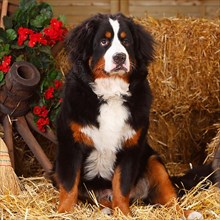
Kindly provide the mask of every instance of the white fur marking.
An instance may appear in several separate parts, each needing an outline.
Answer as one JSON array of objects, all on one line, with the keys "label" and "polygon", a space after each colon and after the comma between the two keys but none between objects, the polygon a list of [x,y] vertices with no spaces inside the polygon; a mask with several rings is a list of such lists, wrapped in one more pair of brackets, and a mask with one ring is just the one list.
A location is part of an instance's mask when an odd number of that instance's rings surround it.
[{"label": "white fur marking", "polygon": [[187,220],[204,220],[203,215],[201,213],[194,211],[192,213],[191,212],[187,218]]},{"label": "white fur marking", "polygon": [[128,84],[121,79],[117,78],[100,78],[95,80],[94,84],[92,86],[94,92],[101,98],[105,100],[105,103],[101,105],[100,110],[100,115],[98,116],[99,128],[92,126],[85,126],[81,131],[91,138],[93,141],[95,148],[91,153],[86,160],[85,165],[85,171],[84,169],[86,179],[91,179],[98,175],[106,179],[111,180],[117,151],[121,149],[121,146],[124,141],[133,136],[136,132],[128,125],[127,121],[129,117],[129,113],[127,109],[123,104],[123,100],[122,95],[130,95],[128,88]]},{"label": "white fur marking", "polygon": [[128,73],[130,70],[130,65],[129,56],[125,48],[121,43],[118,37],[118,35],[120,27],[119,22],[116,20],[109,19],[109,21],[113,29],[114,35],[110,48],[107,50],[104,56],[105,64],[105,68],[104,66],[105,71],[109,73],[113,71],[113,70],[116,66],[116,65],[113,60],[113,55],[117,53],[125,53],[126,55],[126,60],[124,64],[123,64],[127,71]]},{"label": "white fur marking", "polygon": [[101,208],[101,212],[106,215],[111,215],[112,214],[112,210],[110,208],[106,207],[102,209]]},{"label": "white fur marking", "polygon": [[119,78],[99,78],[95,80],[95,83],[91,84],[91,86],[95,94],[97,94],[98,97],[100,97],[105,100],[109,100],[111,98],[118,98],[122,100],[120,101],[123,101],[121,97],[119,96],[124,95],[130,96],[131,95],[129,91],[129,84],[123,80]]},{"label": "white fur marking", "polygon": [[102,178],[110,180],[112,176],[114,163],[116,159],[115,153],[108,151],[103,151],[101,154],[99,151],[95,150],[91,152],[85,163],[85,167],[84,170],[85,174],[85,178],[89,180],[94,178],[95,176],[100,175]]}]

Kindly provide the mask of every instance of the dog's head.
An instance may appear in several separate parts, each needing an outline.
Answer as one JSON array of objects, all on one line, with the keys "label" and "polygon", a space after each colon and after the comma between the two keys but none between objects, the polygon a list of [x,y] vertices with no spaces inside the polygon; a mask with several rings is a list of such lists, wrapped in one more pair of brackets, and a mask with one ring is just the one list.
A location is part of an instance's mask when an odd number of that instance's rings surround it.
[{"label": "dog's head", "polygon": [[114,75],[121,76],[131,74],[134,70],[141,69],[147,74],[146,67],[153,59],[153,40],[149,33],[141,26],[133,22],[133,20],[121,14],[108,15],[99,14],[85,21],[70,32],[66,40],[67,49],[69,53],[71,62],[85,64],[95,77],[106,77]]}]

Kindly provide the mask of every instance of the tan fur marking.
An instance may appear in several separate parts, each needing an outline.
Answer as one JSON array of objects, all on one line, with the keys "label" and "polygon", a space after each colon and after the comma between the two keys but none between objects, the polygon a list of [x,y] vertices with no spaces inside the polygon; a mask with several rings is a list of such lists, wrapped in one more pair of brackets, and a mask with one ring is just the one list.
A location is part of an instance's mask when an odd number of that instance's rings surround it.
[{"label": "tan fur marking", "polygon": [[111,32],[106,32],[105,35],[105,37],[110,39],[112,36]]},{"label": "tan fur marking", "polygon": [[107,207],[111,209],[112,209],[112,202],[106,199],[101,199],[98,201],[101,206],[103,207]]},{"label": "tan fur marking", "polygon": [[75,141],[83,143],[87,145],[92,146],[94,145],[92,139],[85,134],[81,132],[82,126],[77,123],[73,122],[70,125],[71,131],[72,129],[74,139]]},{"label": "tan fur marking", "polygon": [[127,73],[122,75],[116,75],[118,74],[110,75],[109,74],[104,72],[104,66],[105,62],[103,58],[101,58],[97,63],[95,67],[93,69],[93,73],[94,79],[103,78],[107,78],[111,77],[114,78],[118,78],[122,79],[126,82],[128,82],[128,75]]},{"label": "tan fur marking", "polygon": [[121,32],[120,35],[120,36],[123,40],[126,36],[126,33],[125,32]]},{"label": "tan fur marking", "polygon": [[125,141],[124,146],[128,148],[133,146],[136,145],[137,145],[139,139],[141,134],[141,129],[139,129],[133,136]]},{"label": "tan fur marking", "polygon": [[90,57],[88,63],[91,68],[92,61],[92,57]]},{"label": "tan fur marking", "polygon": [[62,185],[63,184],[60,184],[59,189],[59,198],[60,204],[59,202],[58,212],[61,213],[66,211],[68,212],[72,211],[73,207],[77,202],[78,198],[78,187],[80,179],[80,171],[78,171],[75,181],[75,182],[71,190],[68,193],[65,189]]},{"label": "tan fur marking", "polygon": [[177,196],[168,174],[164,166],[157,160],[156,156],[151,156],[151,158],[149,158],[148,165],[148,171],[147,175],[151,186],[155,187],[155,193],[154,198],[152,198],[154,203],[165,205],[169,207],[174,205],[177,211],[180,215],[185,214],[183,215],[187,218],[192,211],[191,210],[185,211],[183,211],[181,207],[179,205],[176,200]]},{"label": "tan fur marking", "polygon": [[125,196],[122,194],[120,185],[121,181],[120,180],[121,176],[121,172],[119,168],[116,168],[113,178],[112,182],[113,196],[112,206],[115,210],[115,208],[119,208],[122,212],[125,215],[129,215],[131,214],[129,206],[129,194]]},{"label": "tan fur marking", "polygon": [[97,63],[93,69],[93,71],[94,79],[101,78],[106,78],[109,76],[104,72],[104,68],[105,62],[103,58],[101,58]]},{"label": "tan fur marking", "polygon": [[148,165],[148,176],[150,184],[153,187],[155,187],[155,198],[153,198],[153,202],[156,203],[162,204],[163,205],[167,204],[172,203],[175,198],[177,197],[176,194],[175,190],[169,178],[169,176],[164,166],[157,160],[156,156],[152,156],[149,158]]}]

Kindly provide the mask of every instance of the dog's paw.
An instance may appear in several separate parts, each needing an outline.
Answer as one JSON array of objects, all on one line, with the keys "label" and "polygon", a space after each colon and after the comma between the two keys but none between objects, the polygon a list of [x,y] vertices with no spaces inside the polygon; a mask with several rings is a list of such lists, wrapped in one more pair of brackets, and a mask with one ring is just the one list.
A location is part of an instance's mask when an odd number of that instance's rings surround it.
[{"label": "dog's paw", "polygon": [[192,212],[188,215],[187,220],[204,220],[203,215],[199,212],[194,211]]},{"label": "dog's paw", "polygon": [[112,215],[112,210],[110,208],[106,207],[102,209],[101,208],[101,212],[107,215]]},{"label": "dog's paw", "polygon": [[111,189],[104,189],[106,190],[101,190],[97,192],[96,191],[96,196],[98,200],[106,200],[110,202],[111,202],[113,197],[113,193]]},{"label": "dog's paw", "polygon": [[180,220],[204,220],[203,216],[200,212],[188,210],[185,210],[184,212],[184,216],[179,219]]}]

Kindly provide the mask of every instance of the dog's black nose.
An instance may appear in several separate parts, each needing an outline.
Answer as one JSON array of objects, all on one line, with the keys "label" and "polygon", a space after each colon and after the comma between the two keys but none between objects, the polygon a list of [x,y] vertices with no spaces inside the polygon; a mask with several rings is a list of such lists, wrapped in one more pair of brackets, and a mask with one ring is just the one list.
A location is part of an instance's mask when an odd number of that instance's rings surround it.
[{"label": "dog's black nose", "polygon": [[119,65],[124,63],[126,59],[126,54],[124,53],[117,53],[113,55],[113,59],[114,63]]}]

